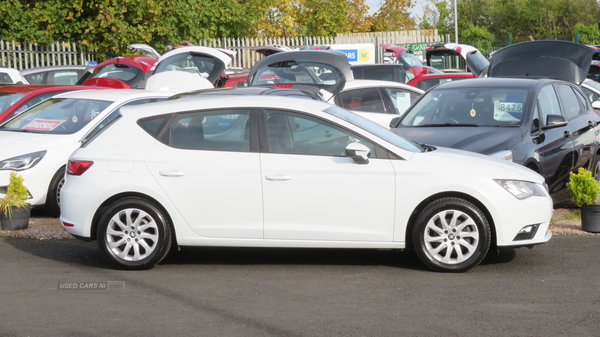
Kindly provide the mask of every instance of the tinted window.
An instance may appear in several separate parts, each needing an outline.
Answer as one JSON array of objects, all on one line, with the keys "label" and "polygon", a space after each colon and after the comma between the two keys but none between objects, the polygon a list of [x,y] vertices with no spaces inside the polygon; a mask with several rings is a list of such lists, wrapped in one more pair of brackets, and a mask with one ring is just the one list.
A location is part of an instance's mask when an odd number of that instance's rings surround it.
[{"label": "tinted window", "polygon": [[[143,98],[145,99],[140,99],[128,102],[118,108],[112,112],[101,121],[89,131],[87,135],[82,138],[82,143],[86,143],[98,135],[105,129],[107,125],[112,124],[112,122],[121,116],[120,112],[122,107],[127,106],[144,104],[157,101],[157,99],[151,98]],[[163,98],[159,100],[164,100]]]},{"label": "tinted window", "polygon": [[299,114],[285,111],[265,110],[266,118],[266,127],[268,139],[269,152],[274,153],[331,156],[341,157],[345,155],[345,149],[347,145],[353,142],[360,142],[371,149],[369,156],[375,157],[375,149],[374,145],[360,137],[350,132],[325,121]]},{"label": "tinted window", "polygon": [[443,83],[458,80],[462,80],[467,78],[461,77],[449,77],[447,78],[435,78],[427,79],[420,81],[416,83],[416,87],[426,91],[435,86],[441,83]]},{"label": "tinted window", "polygon": [[366,112],[375,112],[384,113],[385,111],[381,95],[378,88],[368,88],[366,89],[362,89],[348,90],[340,93],[339,95],[342,107],[350,110]]},{"label": "tinted window", "polygon": [[540,111],[542,119],[542,124],[545,125],[547,120],[547,116],[551,114],[554,115],[561,115],[558,99],[552,85],[549,85],[542,88],[539,93],[537,101]]},{"label": "tinted window", "polygon": [[527,91],[522,89],[498,88],[453,88],[451,89],[433,89],[410,110],[400,123],[405,126],[460,125],[467,125],[490,126],[521,125],[527,100]]},{"label": "tinted window", "polygon": [[251,80],[251,86],[255,85],[276,84],[318,84],[333,85],[341,81],[343,77],[338,69],[330,65],[317,62],[306,62],[287,61],[274,63],[259,69]]},{"label": "tinted window", "polygon": [[582,107],[586,110],[588,110],[590,107],[590,103],[587,99],[580,91],[573,89]]},{"label": "tinted window", "polygon": [[30,74],[22,76],[30,83],[28,84],[41,84],[43,83],[44,73],[36,73],[34,74]]},{"label": "tinted window", "polygon": [[582,87],[582,90],[586,96],[590,103],[600,100],[600,96],[594,92],[588,89]]},{"label": "tinted window", "polygon": [[572,89],[569,85],[555,85],[556,88],[561,100],[565,117],[569,120],[578,116],[581,112],[581,108],[579,104],[579,101],[575,95],[574,91]]},{"label": "tinted window", "polygon": [[4,73],[0,73],[0,83],[13,83],[12,80],[8,74]]},{"label": "tinted window", "polygon": [[250,152],[250,109],[237,109],[235,110],[215,110],[185,113],[177,114],[170,123],[169,129],[162,141],[164,143],[173,147],[183,149],[205,150],[214,151],[235,151]]},{"label": "tinted window", "polygon": [[140,69],[136,67],[118,63],[116,64],[109,64],[96,69],[90,78],[111,78],[115,79],[120,80],[128,84],[129,86],[134,87],[144,78],[144,72]]},{"label": "tinted window", "polygon": [[155,116],[142,119],[138,121],[138,125],[152,136],[158,139],[158,138],[166,123],[171,119],[171,115],[161,115],[159,116]]}]

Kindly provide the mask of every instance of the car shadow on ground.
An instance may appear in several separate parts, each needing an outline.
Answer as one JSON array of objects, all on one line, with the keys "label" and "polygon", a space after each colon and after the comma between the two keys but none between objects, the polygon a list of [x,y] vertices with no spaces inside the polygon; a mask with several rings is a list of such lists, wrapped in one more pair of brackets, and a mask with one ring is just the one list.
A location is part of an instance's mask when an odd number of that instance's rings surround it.
[{"label": "car shadow on ground", "polygon": [[[250,248],[228,247],[182,247],[178,250],[174,249],[160,264],[169,266],[184,265],[351,265],[375,266],[380,265],[412,270],[425,271],[430,270],[422,264],[414,252],[407,250],[345,249],[291,248]],[[114,269],[113,265],[103,255],[95,242],[87,242],[69,239],[57,240],[46,240],[6,237],[1,239],[19,250],[38,257],[55,261],[105,269]],[[512,261],[516,255],[515,249],[505,249],[501,250],[491,250],[483,261],[482,265],[505,263]]]},{"label": "car shadow on ground", "polygon": [[113,269],[107,259],[105,259],[95,242],[87,242],[71,239],[57,239],[43,240],[30,238],[4,237],[1,240],[9,244],[20,251],[25,252],[34,256],[59,262],[77,264],[90,267],[109,269]]}]

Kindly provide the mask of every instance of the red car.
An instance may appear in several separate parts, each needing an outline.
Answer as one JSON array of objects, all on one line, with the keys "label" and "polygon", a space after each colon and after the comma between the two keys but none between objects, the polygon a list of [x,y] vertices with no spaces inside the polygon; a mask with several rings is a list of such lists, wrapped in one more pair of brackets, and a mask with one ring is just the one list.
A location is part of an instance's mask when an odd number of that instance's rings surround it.
[{"label": "red car", "polygon": [[16,85],[0,86],[0,122],[9,119],[35,105],[51,97],[65,92],[77,90],[104,89],[103,87],[79,86],[60,86],[49,84],[43,85]]},{"label": "red car", "polygon": [[136,88],[144,83],[145,76],[152,68],[157,61],[157,59],[151,57],[139,55],[128,55],[130,56],[119,57],[110,59],[99,64],[95,67],[94,72],[86,77],[80,79],[76,84],[102,86],[114,88]]},{"label": "red car", "polygon": [[407,84],[416,87],[425,91],[441,83],[458,80],[466,79],[476,77],[471,73],[462,72],[458,73],[452,73],[430,74],[424,74],[416,77],[408,81]]},{"label": "red car", "polygon": [[384,50],[383,55],[395,61],[393,63],[399,63],[411,71],[415,76],[419,76],[423,74],[442,72],[437,69],[422,64],[418,57],[416,57],[412,51],[404,47],[391,44],[384,44],[381,46]]}]

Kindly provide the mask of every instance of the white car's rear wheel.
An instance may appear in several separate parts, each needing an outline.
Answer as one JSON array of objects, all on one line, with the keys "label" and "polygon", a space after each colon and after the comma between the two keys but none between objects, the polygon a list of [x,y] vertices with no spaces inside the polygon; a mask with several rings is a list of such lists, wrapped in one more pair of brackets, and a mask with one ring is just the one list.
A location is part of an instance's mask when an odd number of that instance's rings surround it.
[{"label": "white car's rear wheel", "polygon": [[149,269],[161,261],[169,252],[171,245],[172,237],[171,228],[166,217],[156,206],[142,199],[134,198],[128,198],[117,201],[109,207],[100,220],[97,230],[97,236],[100,248],[115,265],[123,269]]},{"label": "white car's rear wheel", "polygon": [[449,272],[464,272],[478,265],[485,257],[489,249],[491,240],[491,233],[488,221],[482,211],[472,203],[458,198],[443,198],[430,203],[419,215],[413,231],[412,237],[415,250],[422,262],[430,268],[438,271]]}]

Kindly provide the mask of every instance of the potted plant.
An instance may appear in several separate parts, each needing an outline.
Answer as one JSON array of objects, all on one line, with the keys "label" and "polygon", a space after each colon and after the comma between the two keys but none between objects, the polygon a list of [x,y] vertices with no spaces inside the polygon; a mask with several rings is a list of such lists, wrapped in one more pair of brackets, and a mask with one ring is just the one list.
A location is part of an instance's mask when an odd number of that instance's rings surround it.
[{"label": "potted plant", "polygon": [[600,205],[596,204],[599,191],[599,185],[595,178],[593,177],[591,172],[584,168],[579,168],[577,173],[571,172],[569,181],[566,185],[569,190],[574,203],[581,208],[581,216],[582,230],[595,233],[600,232]]},{"label": "potted plant", "polygon": [[30,216],[30,208],[26,201],[29,197],[29,193],[27,189],[23,184],[24,178],[20,176],[14,171],[10,173],[10,177],[5,196],[0,199],[0,225],[3,230],[15,230],[24,229],[28,227]]}]

